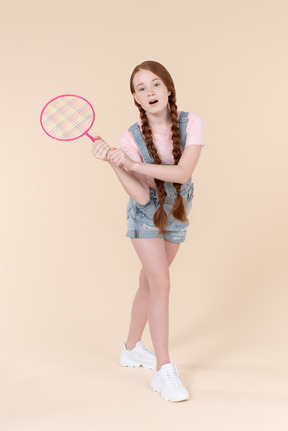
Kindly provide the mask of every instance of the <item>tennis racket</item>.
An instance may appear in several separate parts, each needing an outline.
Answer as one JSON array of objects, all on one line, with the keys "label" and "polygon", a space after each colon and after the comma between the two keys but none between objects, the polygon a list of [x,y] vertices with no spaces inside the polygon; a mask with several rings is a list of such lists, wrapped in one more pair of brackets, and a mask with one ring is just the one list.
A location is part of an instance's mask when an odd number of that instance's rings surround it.
[{"label": "tennis racket", "polygon": [[94,143],[96,139],[88,133],[94,122],[95,118],[95,113],[91,104],[85,99],[83,97],[71,94],[64,94],[56,97],[50,100],[43,108],[40,117],[40,123],[45,133],[52,138],[61,141],[69,141],[77,139],[85,135],[89,137]]}]

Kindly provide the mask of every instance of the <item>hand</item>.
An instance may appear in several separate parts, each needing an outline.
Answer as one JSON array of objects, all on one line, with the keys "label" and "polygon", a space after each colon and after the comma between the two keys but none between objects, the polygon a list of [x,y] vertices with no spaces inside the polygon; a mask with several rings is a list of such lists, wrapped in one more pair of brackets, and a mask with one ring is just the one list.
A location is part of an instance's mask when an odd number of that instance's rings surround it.
[{"label": "hand", "polygon": [[113,165],[117,167],[122,167],[128,172],[132,171],[134,164],[134,163],[123,151],[119,149],[117,150],[113,148],[112,150],[107,156],[108,161]]},{"label": "hand", "polygon": [[107,156],[110,151],[111,151],[111,147],[99,136],[96,136],[95,138],[96,140],[93,144],[91,149],[92,153],[97,159],[105,161],[108,161]]}]

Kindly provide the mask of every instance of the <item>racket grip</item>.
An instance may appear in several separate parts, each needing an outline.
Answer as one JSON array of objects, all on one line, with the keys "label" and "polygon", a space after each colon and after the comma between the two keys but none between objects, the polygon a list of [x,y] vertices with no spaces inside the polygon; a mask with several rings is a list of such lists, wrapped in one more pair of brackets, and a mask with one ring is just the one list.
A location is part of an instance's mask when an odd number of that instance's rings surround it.
[{"label": "racket grip", "polygon": [[101,138],[98,136],[94,137],[87,132],[85,134],[94,142],[99,139]]}]

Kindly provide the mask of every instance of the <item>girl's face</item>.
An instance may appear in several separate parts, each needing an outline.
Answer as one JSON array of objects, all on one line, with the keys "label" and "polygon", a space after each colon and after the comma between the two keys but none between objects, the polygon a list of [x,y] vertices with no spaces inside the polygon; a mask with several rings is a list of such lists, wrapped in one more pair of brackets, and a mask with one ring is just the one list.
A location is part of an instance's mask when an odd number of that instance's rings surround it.
[{"label": "girl's face", "polygon": [[134,98],[138,104],[140,104],[144,110],[148,113],[155,114],[160,112],[167,108],[168,102],[168,98],[171,93],[161,79],[156,75],[152,72],[148,70],[141,70],[135,74],[133,81],[135,91],[133,94]]}]

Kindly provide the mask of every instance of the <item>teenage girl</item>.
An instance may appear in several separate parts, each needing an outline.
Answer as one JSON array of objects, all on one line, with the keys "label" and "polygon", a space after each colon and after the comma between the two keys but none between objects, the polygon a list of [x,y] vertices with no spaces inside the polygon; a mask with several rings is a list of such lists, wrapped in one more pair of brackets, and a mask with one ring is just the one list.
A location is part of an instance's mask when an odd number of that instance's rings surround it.
[{"label": "teenage girl", "polygon": [[[130,87],[134,102],[140,112],[140,120],[123,133],[120,140],[120,149],[112,148],[98,136],[92,147],[92,152],[96,158],[109,162],[123,187],[130,197],[127,208],[127,220],[128,228],[126,236],[130,237],[142,265],[139,280],[139,286],[132,306],[130,326],[127,339],[123,344],[120,364],[124,366],[141,366],[156,370],[151,382],[151,387],[169,401],[183,401],[189,398],[188,392],[180,380],[176,365],[170,361],[168,345],[169,295],[170,287],[169,268],[179,249],[180,243],[184,241],[188,224],[187,217],[191,208],[193,195],[193,185],[191,177],[199,159],[203,143],[203,119],[197,114],[177,111],[176,92],[172,78],[164,66],[154,61],[144,61],[133,70],[130,80]],[[140,338],[148,321],[155,354],[145,347]]]}]

